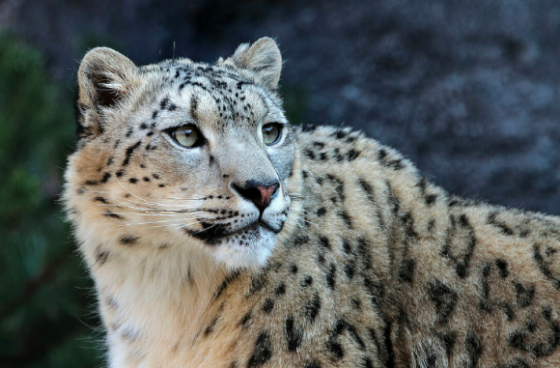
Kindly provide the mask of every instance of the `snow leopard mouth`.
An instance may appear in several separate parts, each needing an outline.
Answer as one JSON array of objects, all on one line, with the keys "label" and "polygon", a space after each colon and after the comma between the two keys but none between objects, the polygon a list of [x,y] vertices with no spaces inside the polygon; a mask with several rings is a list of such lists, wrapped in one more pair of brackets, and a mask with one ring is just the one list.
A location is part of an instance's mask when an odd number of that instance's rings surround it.
[{"label": "snow leopard mouth", "polygon": [[205,242],[209,245],[219,245],[225,240],[233,238],[241,238],[244,240],[256,239],[261,236],[261,231],[267,231],[277,235],[282,230],[284,223],[283,221],[278,228],[274,228],[268,224],[261,220],[252,223],[242,228],[232,231],[231,229],[231,225],[227,224],[220,224],[201,222],[203,230],[199,231],[191,231],[189,234]]}]

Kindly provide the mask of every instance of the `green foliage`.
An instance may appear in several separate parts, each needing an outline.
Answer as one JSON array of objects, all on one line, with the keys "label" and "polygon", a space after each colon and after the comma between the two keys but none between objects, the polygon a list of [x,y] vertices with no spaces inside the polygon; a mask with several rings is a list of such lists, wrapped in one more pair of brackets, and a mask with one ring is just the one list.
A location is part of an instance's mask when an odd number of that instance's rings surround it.
[{"label": "green foliage", "polygon": [[66,156],[72,149],[74,128],[73,119],[72,96],[59,89],[49,79],[40,54],[34,49],[19,42],[9,35],[0,34],[0,196],[1,200],[0,215],[0,367],[95,367],[100,365],[99,341],[94,340],[91,326],[99,324],[92,309],[95,303],[91,296],[92,285],[76,252],[67,224],[62,221],[64,215],[58,202]]}]

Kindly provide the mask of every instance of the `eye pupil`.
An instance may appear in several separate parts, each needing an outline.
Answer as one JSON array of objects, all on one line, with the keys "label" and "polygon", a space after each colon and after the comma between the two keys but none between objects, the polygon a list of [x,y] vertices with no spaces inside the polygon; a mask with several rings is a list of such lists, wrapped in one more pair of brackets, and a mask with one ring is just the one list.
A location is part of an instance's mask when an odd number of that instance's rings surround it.
[{"label": "eye pupil", "polygon": [[188,125],[180,127],[174,129],[170,132],[175,141],[181,145],[188,148],[197,146],[200,141],[201,136],[197,128],[193,125]]},{"label": "eye pupil", "polygon": [[274,145],[280,140],[282,129],[281,125],[276,123],[271,123],[263,126],[262,128],[263,140],[266,145]]}]

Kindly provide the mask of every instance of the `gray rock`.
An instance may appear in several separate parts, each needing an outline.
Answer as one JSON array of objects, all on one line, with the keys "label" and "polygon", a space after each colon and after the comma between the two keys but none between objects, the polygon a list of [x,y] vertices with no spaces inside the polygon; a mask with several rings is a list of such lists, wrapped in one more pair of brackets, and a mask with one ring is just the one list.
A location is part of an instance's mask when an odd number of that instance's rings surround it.
[{"label": "gray rock", "polygon": [[83,50],[84,38],[93,35],[99,40],[107,39],[115,42],[119,49],[138,63],[148,63],[175,55],[210,61],[233,52],[237,44],[266,35],[275,37],[280,44],[286,61],[283,78],[287,98],[301,108],[297,123],[346,125],[353,126],[396,148],[412,159],[427,176],[453,193],[522,208],[560,215],[560,2],[543,0],[457,0],[313,1],[309,2],[246,0],[233,3],[222,0],[203,0],[162,5],[154,0],[94,1],[12,1],[6,25],[9,29],[38,46],[46,53],[54,76],[70,86]]}]

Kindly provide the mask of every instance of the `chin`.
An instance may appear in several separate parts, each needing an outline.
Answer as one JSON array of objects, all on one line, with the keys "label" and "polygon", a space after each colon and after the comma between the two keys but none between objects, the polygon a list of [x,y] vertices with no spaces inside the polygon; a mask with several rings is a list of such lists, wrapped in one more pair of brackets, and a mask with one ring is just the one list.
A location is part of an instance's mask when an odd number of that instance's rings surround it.
[{"label": "chin", "polygon": [[214,257],[218,264],[224,265],[229,270],[238,270],[251,269],[256,270],[264,266],[271,255],[277,239],[277,235],[270,231],[261,228],[259,232],[251,239],[247,239],[242,245],[235,239],[223,239],[220,244],[213,247],[212,252]]}]

